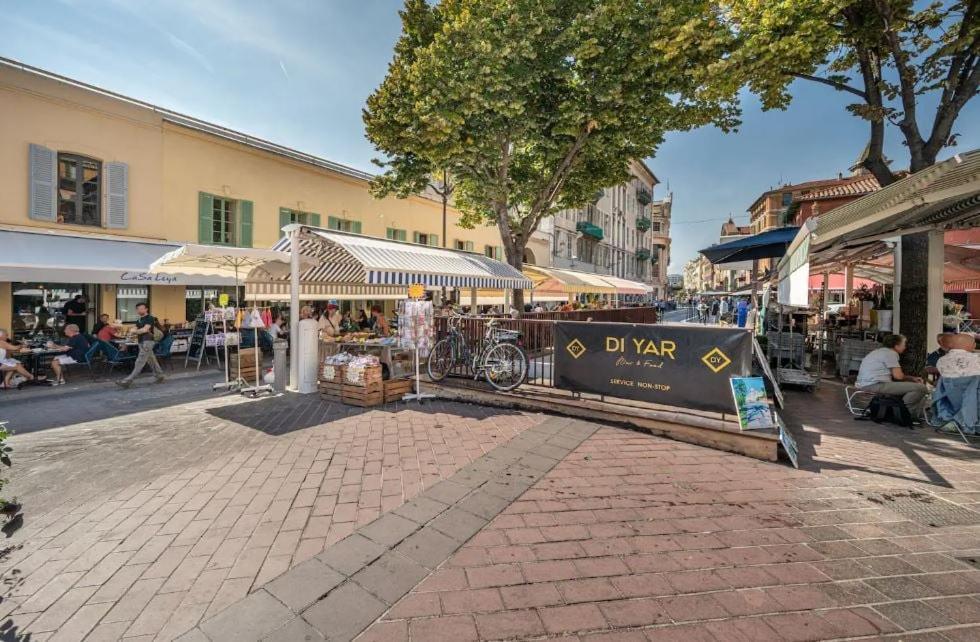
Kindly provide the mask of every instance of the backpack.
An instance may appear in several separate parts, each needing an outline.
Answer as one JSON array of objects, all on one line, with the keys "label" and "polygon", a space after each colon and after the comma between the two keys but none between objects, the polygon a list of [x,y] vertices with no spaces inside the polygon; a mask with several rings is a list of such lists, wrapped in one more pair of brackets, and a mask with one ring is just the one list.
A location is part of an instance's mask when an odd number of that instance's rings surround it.
[{"label": "backpack", "polygon": [[913,418],[910,412],[901,399],[893,396],[876,395],[871,401],[863,414],[862,419],[867,419],[879,423],[890,423],[909,428],[913,428]]}]

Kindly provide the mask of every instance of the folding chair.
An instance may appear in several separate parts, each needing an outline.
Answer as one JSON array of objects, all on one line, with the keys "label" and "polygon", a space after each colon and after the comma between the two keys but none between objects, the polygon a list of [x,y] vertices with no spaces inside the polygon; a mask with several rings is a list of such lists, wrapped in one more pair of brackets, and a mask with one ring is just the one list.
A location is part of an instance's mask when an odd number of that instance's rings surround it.
[{"label": "folding chair", "polygon": [[846,400],[846,407],[853,416],[858,417],[863,416],[865,411],[873,398],[875,397],[875,393],[859,389],[855,386],[847,386],[844,388]]}]

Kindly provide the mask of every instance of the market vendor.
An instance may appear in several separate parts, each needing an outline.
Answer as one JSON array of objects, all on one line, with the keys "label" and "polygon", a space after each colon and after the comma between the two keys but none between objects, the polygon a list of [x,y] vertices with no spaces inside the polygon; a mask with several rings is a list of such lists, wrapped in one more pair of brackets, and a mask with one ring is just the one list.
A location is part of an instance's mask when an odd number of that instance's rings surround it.
[{"label": "market vendor", "polygon": [[327,305],[326,309],[319,319],[318,324],[321,338],[338,336],[342,333],[341,326],[343,319],[336,304],[331,303]]},{"label": "market vendor", "polygon": [[380,336],[389,336],[391,332],[390,326],[380,306],[374,305],[371,309],[371,313],[372,329],[374,333]]}]

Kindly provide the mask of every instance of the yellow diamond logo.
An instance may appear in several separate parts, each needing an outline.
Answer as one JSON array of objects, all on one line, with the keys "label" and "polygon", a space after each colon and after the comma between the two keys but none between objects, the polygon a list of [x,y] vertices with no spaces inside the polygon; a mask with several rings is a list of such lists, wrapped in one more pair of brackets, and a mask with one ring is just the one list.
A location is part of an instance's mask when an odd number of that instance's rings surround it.
[{"label": "yellow diamond logo", "polygon": [[575,339],[566,346],[566,349],[573,358],[577,359],[583,355],[587,351],[585,346],[577,339]]},{"label": "yellow diamond logo", "polygon": [[719,372],[728,366],[732,362],[726,354],[716,347],[704,355],[701,360],[707,367],[715,373]]}]

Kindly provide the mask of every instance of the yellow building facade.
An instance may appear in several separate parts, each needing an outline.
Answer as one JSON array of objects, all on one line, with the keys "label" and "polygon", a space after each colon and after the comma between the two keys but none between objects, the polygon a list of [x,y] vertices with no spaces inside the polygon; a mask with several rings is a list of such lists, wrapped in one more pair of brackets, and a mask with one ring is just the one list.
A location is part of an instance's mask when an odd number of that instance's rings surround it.
[{"label": "yellow building facade", "polygon": [[152,259],[185,242],[266,248],[278,241],[282,224],[299,222],[380,237],[487,253],[499,252],[501,241],[495,226],[466,230],[457,226],[459,214],[450,207],[447,219],[448,239],[442,239],[442,203],[426,197],[375,199],[369,194],[369,174],[46,72],[0,59],[0,159],[6,171],[0,174],[0,326],[20,330],[35,322],[42,306],[56,317],[64,301],[81,292],[89,298],[89,327],[100,313],[127,320],[137,299],[147,297],[156,317],[182,323],[229,283],[176,279],[161,281],[145,272]]}]

